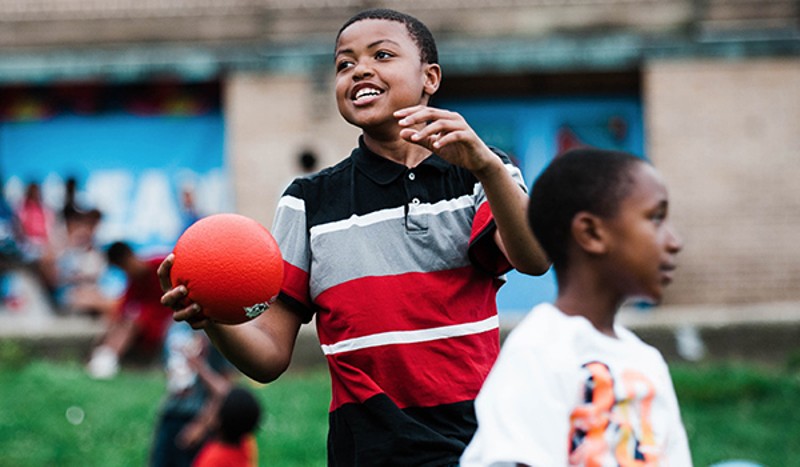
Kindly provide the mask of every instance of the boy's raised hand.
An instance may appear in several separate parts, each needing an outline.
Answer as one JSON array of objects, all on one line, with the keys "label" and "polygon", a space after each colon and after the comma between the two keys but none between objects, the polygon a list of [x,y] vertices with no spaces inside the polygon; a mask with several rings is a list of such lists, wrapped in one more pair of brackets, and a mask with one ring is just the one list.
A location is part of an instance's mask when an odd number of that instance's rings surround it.
[{"label": "boy's raised hand", "polygon": [[[399,110],[393,113],[401,128],[400,136],[407,141],[417,144],[426,148],[456,165],[462,166],[476,174],[486,169],[493,163],[500,161],[479,137],[460,114],[454,112],[422,105],[418,105]],[[426,126],[419,127],[420,123]]]},{"label": "boy's raised hand", "polygon": [[169,254],[159,266],[157,272],[161,287],[164,293],[161,298],[161,303],[166,306],[174,310],[173,317],[175,321],[186,321],[195,329],[203,329],[210,321],[203,315],[201,307],[197,304],[188,302],[188,290],[183,284],[173,288],[171,283],[170,274],[171,269],[174,262],[174,254]]},{"label": "boy's raised hand", "polygon": [[492,213],[496,223],[495,241],[515,269],[526,274],[542,275],[549,266],[549,261],[527,225],[527,210],[528,196],[506,170],[501,159],[497,157],[458,113],[426,106],[420,105],[397,110],[393,115],[398,119],[401,138],[424,147],[453,164],[461,166],[472,172],[482,185],[492,209]]}]

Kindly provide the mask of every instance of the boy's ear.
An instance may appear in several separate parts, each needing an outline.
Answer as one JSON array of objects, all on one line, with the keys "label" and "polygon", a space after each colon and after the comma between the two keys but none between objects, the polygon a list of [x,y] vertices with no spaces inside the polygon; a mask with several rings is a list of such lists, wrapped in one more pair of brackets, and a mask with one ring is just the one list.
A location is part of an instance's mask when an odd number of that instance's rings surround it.
[{"label": "boy's ear", "polygon": [[424,94],[430,97],[437,91],[440,85],[442,76],[441,67],[437,64],[425,64],[424,75],[425,79],[424,86]]},{"label": "boy's ear", "polygon": [[604,254],[608,251],[607,236],[603,220],[597,216],[588,212],[582,211],[576,214],[573,218],[571,226],[571,231],[572,235],[579,247],[589,254],[598,255]]}]

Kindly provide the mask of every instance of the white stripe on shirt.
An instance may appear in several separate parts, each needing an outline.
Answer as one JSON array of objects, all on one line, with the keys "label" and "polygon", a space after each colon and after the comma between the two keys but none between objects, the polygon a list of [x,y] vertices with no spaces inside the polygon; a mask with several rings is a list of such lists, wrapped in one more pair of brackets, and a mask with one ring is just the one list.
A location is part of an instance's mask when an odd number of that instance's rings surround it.
[{"label": "white stripe on shirt", "polygon": [[[315,226],[311,228],[311,237],[334,232],[346,230],[352,227],[364,227],[394,219],[402,219],[405,215],[405,205],[393,208],[378,211],[361,216],[357,215],[353,215],[346,219],[332,222]],[[414,214],[426,214],[437,215],[446,212],[452,212],[471,207],[473,202],[469,194],[453,199],[440,201],[434,204],[424,203],[419,205],[414,208]]]},{"label": "white stripe on shirt", "polygon": [[321,345],[322,350],[325,355],[332,355],[379,346],[416,343],[482,333],[499,327],[499,319],[496,315],[480,321],[420,330],[402,331],[392,331],[348,339],[329,345]]},{"label": "white stripe on shirt", "polygon": [[295,197],[290,195],[286,195],[279,198],[278,208],[283,207],[287,207],[294,210],[299,211],[305,212],[305,204],[304,200]]}]

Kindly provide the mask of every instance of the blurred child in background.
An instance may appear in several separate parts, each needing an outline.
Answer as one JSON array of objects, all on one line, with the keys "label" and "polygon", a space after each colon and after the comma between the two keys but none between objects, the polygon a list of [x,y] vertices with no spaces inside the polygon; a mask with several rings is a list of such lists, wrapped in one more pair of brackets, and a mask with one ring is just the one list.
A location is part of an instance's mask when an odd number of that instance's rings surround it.
[{"label": "blurred child in background", "polygon": [[234,368],[211,344],[204,334],[194,333],[188,323],[178,322],[170,326],[164,346],[164,356],[167,385],[167,395],[161,406],[149,462],[152,467],[189,467],[216,426],[219,408],[223,399],[233,386],[232,382],[237,373]]},{"label": "blurred child in background", "polygon": [[113,377],[119,371],[119,361],[134,345],[145,356],[157,355],[161,350],[167,330],[172,320],[171,310],[160,303],[161,290],[156,271],[163,257],[145,258],[138,256],[126,242],[116,242],[109,246],[106,253],[108,262],[124,271],[127,281],[126,289],[121,300],[117,302],[109,319],[109,326],[100,344],[93,352],[87,368],[91,376],[100,379]]},{"label": "blurred child in background", "polygon": [[257,446],[254,434],[259,425],[261,418],[261,408],[259,403],[250,391],[242,387],[235,387],[225,395],[217,414],[218,423],[217,434],[204,445],[194,462],[192,467],[254,467],[258,466]]},{"label": "blurred child in background", "polygon": [[66,234],[65,244],[55,253],[53,269],[50,273],[58,312],[86,314],[106,318],[112,314],[118,298],[104,289],[101,282],[108,269],[108,263],[105,253],[96,245],[95,234],[103,216],[99,210],[94,209],[84,212],[73,212],[64,218]]}]

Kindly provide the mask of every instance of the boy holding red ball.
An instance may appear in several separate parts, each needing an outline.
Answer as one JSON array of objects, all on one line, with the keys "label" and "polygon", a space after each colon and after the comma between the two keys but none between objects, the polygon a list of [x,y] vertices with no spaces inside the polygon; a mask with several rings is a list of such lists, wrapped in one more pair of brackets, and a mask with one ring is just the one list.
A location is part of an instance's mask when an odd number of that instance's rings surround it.
[{"label": "boy holding red ball", "polygon": [[528,274],[543,274],[550,264],[526,224],[527,196],[521,174],[506,155],[490,149],[459,114],[426,105],[442,81],[435,42],[429,30],[418,19],[392,10],[376,9],[359,13],[346,22],[337,35],[335,55],[335,95],[342,118],[363,130],[358,147],[342,162],[316,174],[294,180],[281,199],[272,231],[283,253],[285,277],[278,300],[260,317],[238,326],[225,326],[204,318],[199,305],[180,306],[188,290],[182,286],[171,288],[168,275],[173,258],[169,256],[160,269],[165,304],[177,307],[175,319],[190,321],[195,328],[204,329],[218,348],[241,370],[259,381],[272,381],[287,369],[300,325],[315,318],[322,349],[328,361],[333,385],[328,444],[329,465],[455,465],[476,427],[473,402],[499,351],[499,327],[495,298],[504,273],[513,267]]}]

